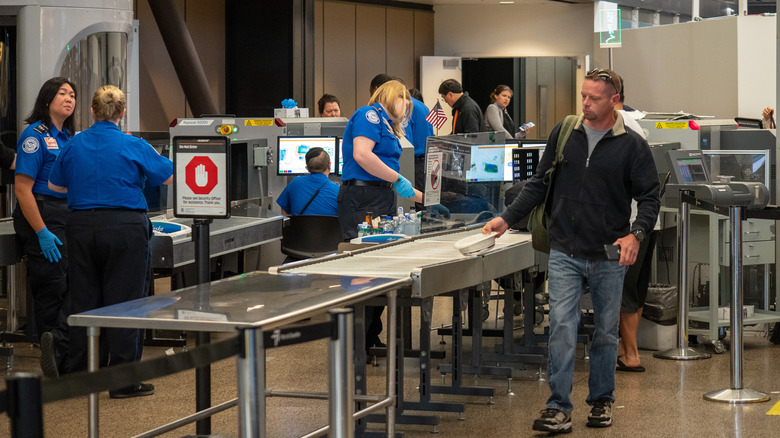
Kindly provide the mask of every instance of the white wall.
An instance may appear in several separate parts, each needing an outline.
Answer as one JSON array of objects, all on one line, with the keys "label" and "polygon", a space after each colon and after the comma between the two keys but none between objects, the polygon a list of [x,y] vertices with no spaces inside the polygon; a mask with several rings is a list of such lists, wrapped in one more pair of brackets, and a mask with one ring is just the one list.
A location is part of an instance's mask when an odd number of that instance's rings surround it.
[{"label": "white wall", "polygon": [[[775,106],[775,17],[749,16],[734,16],[688,23],[624,30],[622,48],[613,49],[613,68],[626,80],[626,103],[635,108],[647,111],[682,111],[719,118],[732,118],[737,116],[758,118],[764,106]],[[596,54],[591,65],[602,67],[608,66],[608,49],[598,49],[597,36],[593,36]]]},{"label": "white wall", "polygon": [[491,5],[438,5],[434,7],[435,33],[435,56],[488,57],[565,56],[582,56],[593,53],[593,4],[550,3],[541,4]]}]

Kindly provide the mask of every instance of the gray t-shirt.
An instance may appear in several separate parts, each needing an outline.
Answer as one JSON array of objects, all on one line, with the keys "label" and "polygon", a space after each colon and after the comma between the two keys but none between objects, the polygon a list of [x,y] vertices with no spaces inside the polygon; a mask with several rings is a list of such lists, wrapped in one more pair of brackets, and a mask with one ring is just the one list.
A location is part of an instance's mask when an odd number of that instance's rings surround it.
[{"label": "gray t-shirt", "polygon": [[588,158],[591,155],[596,145],[605,134],[611,129],[601,130],[596,130],[592,128],[586,123],[582,122],[585,129],[588,142]]}]

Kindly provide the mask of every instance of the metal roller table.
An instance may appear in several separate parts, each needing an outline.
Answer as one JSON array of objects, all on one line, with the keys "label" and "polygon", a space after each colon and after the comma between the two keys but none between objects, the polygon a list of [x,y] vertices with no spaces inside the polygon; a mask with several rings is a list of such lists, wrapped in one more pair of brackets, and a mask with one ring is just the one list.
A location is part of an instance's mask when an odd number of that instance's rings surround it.
[{"label": "metal roller table", "polygon": [[[411,237],[390,243],[306,261],[271,268],[272,272],[325,273],[360,276],[373,275],[396,278],[413,278],[412,286],[401,290],[401,305],[421,305],[420,350],[420,402],[405,402],[403,398],[403,373],[398,373],[398,409],[395,420],[398,424],[423,424],[437,426],[439,417],[404,414],[404,410],[459,412],[462,418],[464,407],[463,403],[434,403],[430,401],[430,393],[493,396],[493,388],[460,386],[464,365],[462,359],[462,323],[459,310],[467,295],[469,288],[475,288],[494,279],[526,269],[534,265],[534,254],[529,235],[524,233],[506,233],[498,239],[492,249],[476,255],[462,255],[453,245],[457,241],[480,232],[481,224],[457,230]],[[454,291],[455,302],[453,307],[452,386],[432,386],[430,378],[430,334],[433,297]],[[473,338],[477,340],[472,362],[479,362],[478,348],[481,337],[481,324],[475,324]],[[356,355],[357,368],[362,367],[360,357],[363,353],[357,348]],[[403,336],[397,336],[398,350],[403,351]],[[536,363],[542,363],[542,356],[532,359]],[[399,367],[403,366],[402,355],[398,355]],[[375,417],[369,421],[384,421]]]},{"label": "metal roller table", "polygon": [[[396,289],[410,286],[410,278],[359,278],[335,275],[270,274],[266,272],[254,272],[248,274],[102,308],[68,317],[70,326],[87,326],[88,340],[89,372],[98,369],[98,336],[102,327],[112,327],[210,332],[235,332],[244,328],[243,354],[238,359],[238,399],[241,436],[265,436],[265,356],[262,334],[332,309],[356,304],[364,300],[384,294],[388,296],[390,314],[394,316]],[[375,400],[372,410],[386,409],[392,418],[393,409],[393,391],[394,361],[389,361],[387,368],[387,395]],[[89,396],[89,437],[96,437],[98,433],[98,393]],[[270,395],[295,396],[291,393],[273,391]],[[393,435],[393,423],[387,422],[388,437]],[[390,348],[389,355],[394,356],[396,351]],[[349,384],[341,383],[343,387],[350,388]],[[388,324],[395,330],[394,322]],[[305,327],[295,328],[303,332]],[[367,415],[367,411],[355,415]]]}]

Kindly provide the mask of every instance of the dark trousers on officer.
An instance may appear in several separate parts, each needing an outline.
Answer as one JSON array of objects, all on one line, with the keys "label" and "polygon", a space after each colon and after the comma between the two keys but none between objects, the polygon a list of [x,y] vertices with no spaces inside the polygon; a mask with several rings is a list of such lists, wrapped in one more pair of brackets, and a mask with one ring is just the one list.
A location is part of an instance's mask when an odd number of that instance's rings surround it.
[{"label": "dark trousers on officer", "polygon": [[[69,213],[66,199],[53,197],[39,194],[35,194],[37,205],[41,216],[48,230],[58,237],[64,245],[58,247],[62,257],[58,262],[52,263],[47,260],[42,253],[37,235],[25,218],[18,204],[13,213],[14,227],[16,235],[20,239],[27,262],[28,283],[33,299],[33,308],[36,332],[38,336],[48,331],[56,334],[58,327],[64,327],[67,310],[67,295],[68,285],[66,276],[68,264],[65,225]],[[63,330],[59,332],[61,339],[57,339],[58,346],[61,343],[67,344],[67,332]]]},{"label": "dark trousers on officer", "polygon": [[[366,213],[370,211],[374,217],[381,215],[396,215],[396,195],[391,183],[375,181],[359,181],[351,180],[344,182],[340,188],[337,198],[337,210],[345,242],[357,236],[357,226],[365,221]],[[380,344],[379,335],[382,331],[381,315],[385,307],[377,306],[366,306],[365,311],[366,341],[366,349]]]},{"label": "dark trousers on officer", "polygon": [[[149,264],[149,242],[151,235],[151,228],[145,212],[132,210],[110,209],[91,209],[87,210],[74,210],[70,215],[66,229],[66,234],[69,240],[69,254],[71,262],[69,268],[69,280],[70,290],[74,291],[71,298],[71,312],[75,314],[144,297],[147,293],[147,275]],[[100,341],[100,367],[140,360],[142,352],[142,341],[140,329],[131,329],[110,328],[101,330]],[[69,372],[85,371],[87,363],[87,340],[85,327],[70,327]]]}]

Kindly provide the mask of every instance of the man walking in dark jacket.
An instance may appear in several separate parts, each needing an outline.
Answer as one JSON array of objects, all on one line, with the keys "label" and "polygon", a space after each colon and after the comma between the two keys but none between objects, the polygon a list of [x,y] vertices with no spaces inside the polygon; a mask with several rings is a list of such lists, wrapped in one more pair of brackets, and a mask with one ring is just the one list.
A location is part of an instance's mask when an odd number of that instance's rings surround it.
[{"label": "man walking in dark jacket", "polygon": [[448,79],[441,83],[438,91],[441,96],[448,105],[452,108],[453,122],[453,134],[469,133],[482,131],[483,121],[483,115],[478,105],[468,94],[468,92],[464,92],[460,83],[456,80],[452,79]]},{"label": "man walking in dark jacket", "polygon": [[[547,202],[551,209],[550,236],[551,248],[549,264],[550,325],[548,367],[548,378],[551,395],[532,429],[550,432],[571,432],[571,395],[578,325],[581,312],[579,303],[586,284],[590,287],[594,309],[595,327],[590,353],[589,394],[585,402],[592,407],[586,424],[591,427],[609,427],[612,423],[611,405],[614,401],[615,374],[622,286],[626,267],[634,263],[640,243],[653,228],[660,206],[658,177],[648,144],[640,135],[625,128],[621,114],[614,109],[622,86],[621,78],[609,69],[593,69],[586,75],[581,92],[583,111],[564,146],[562,162],[558,166],[551,198]],[[505,212],[485,225],[483,232],[503,232],[545,200],[546,188],[541,177],[552,165],[562,124],[558,123],[551,134],[536,173]],[[604,245],[620,246],[620,260],[608,260]],[[633,224],[629,223],[632,197],[638,202],[638,215]]]}]

